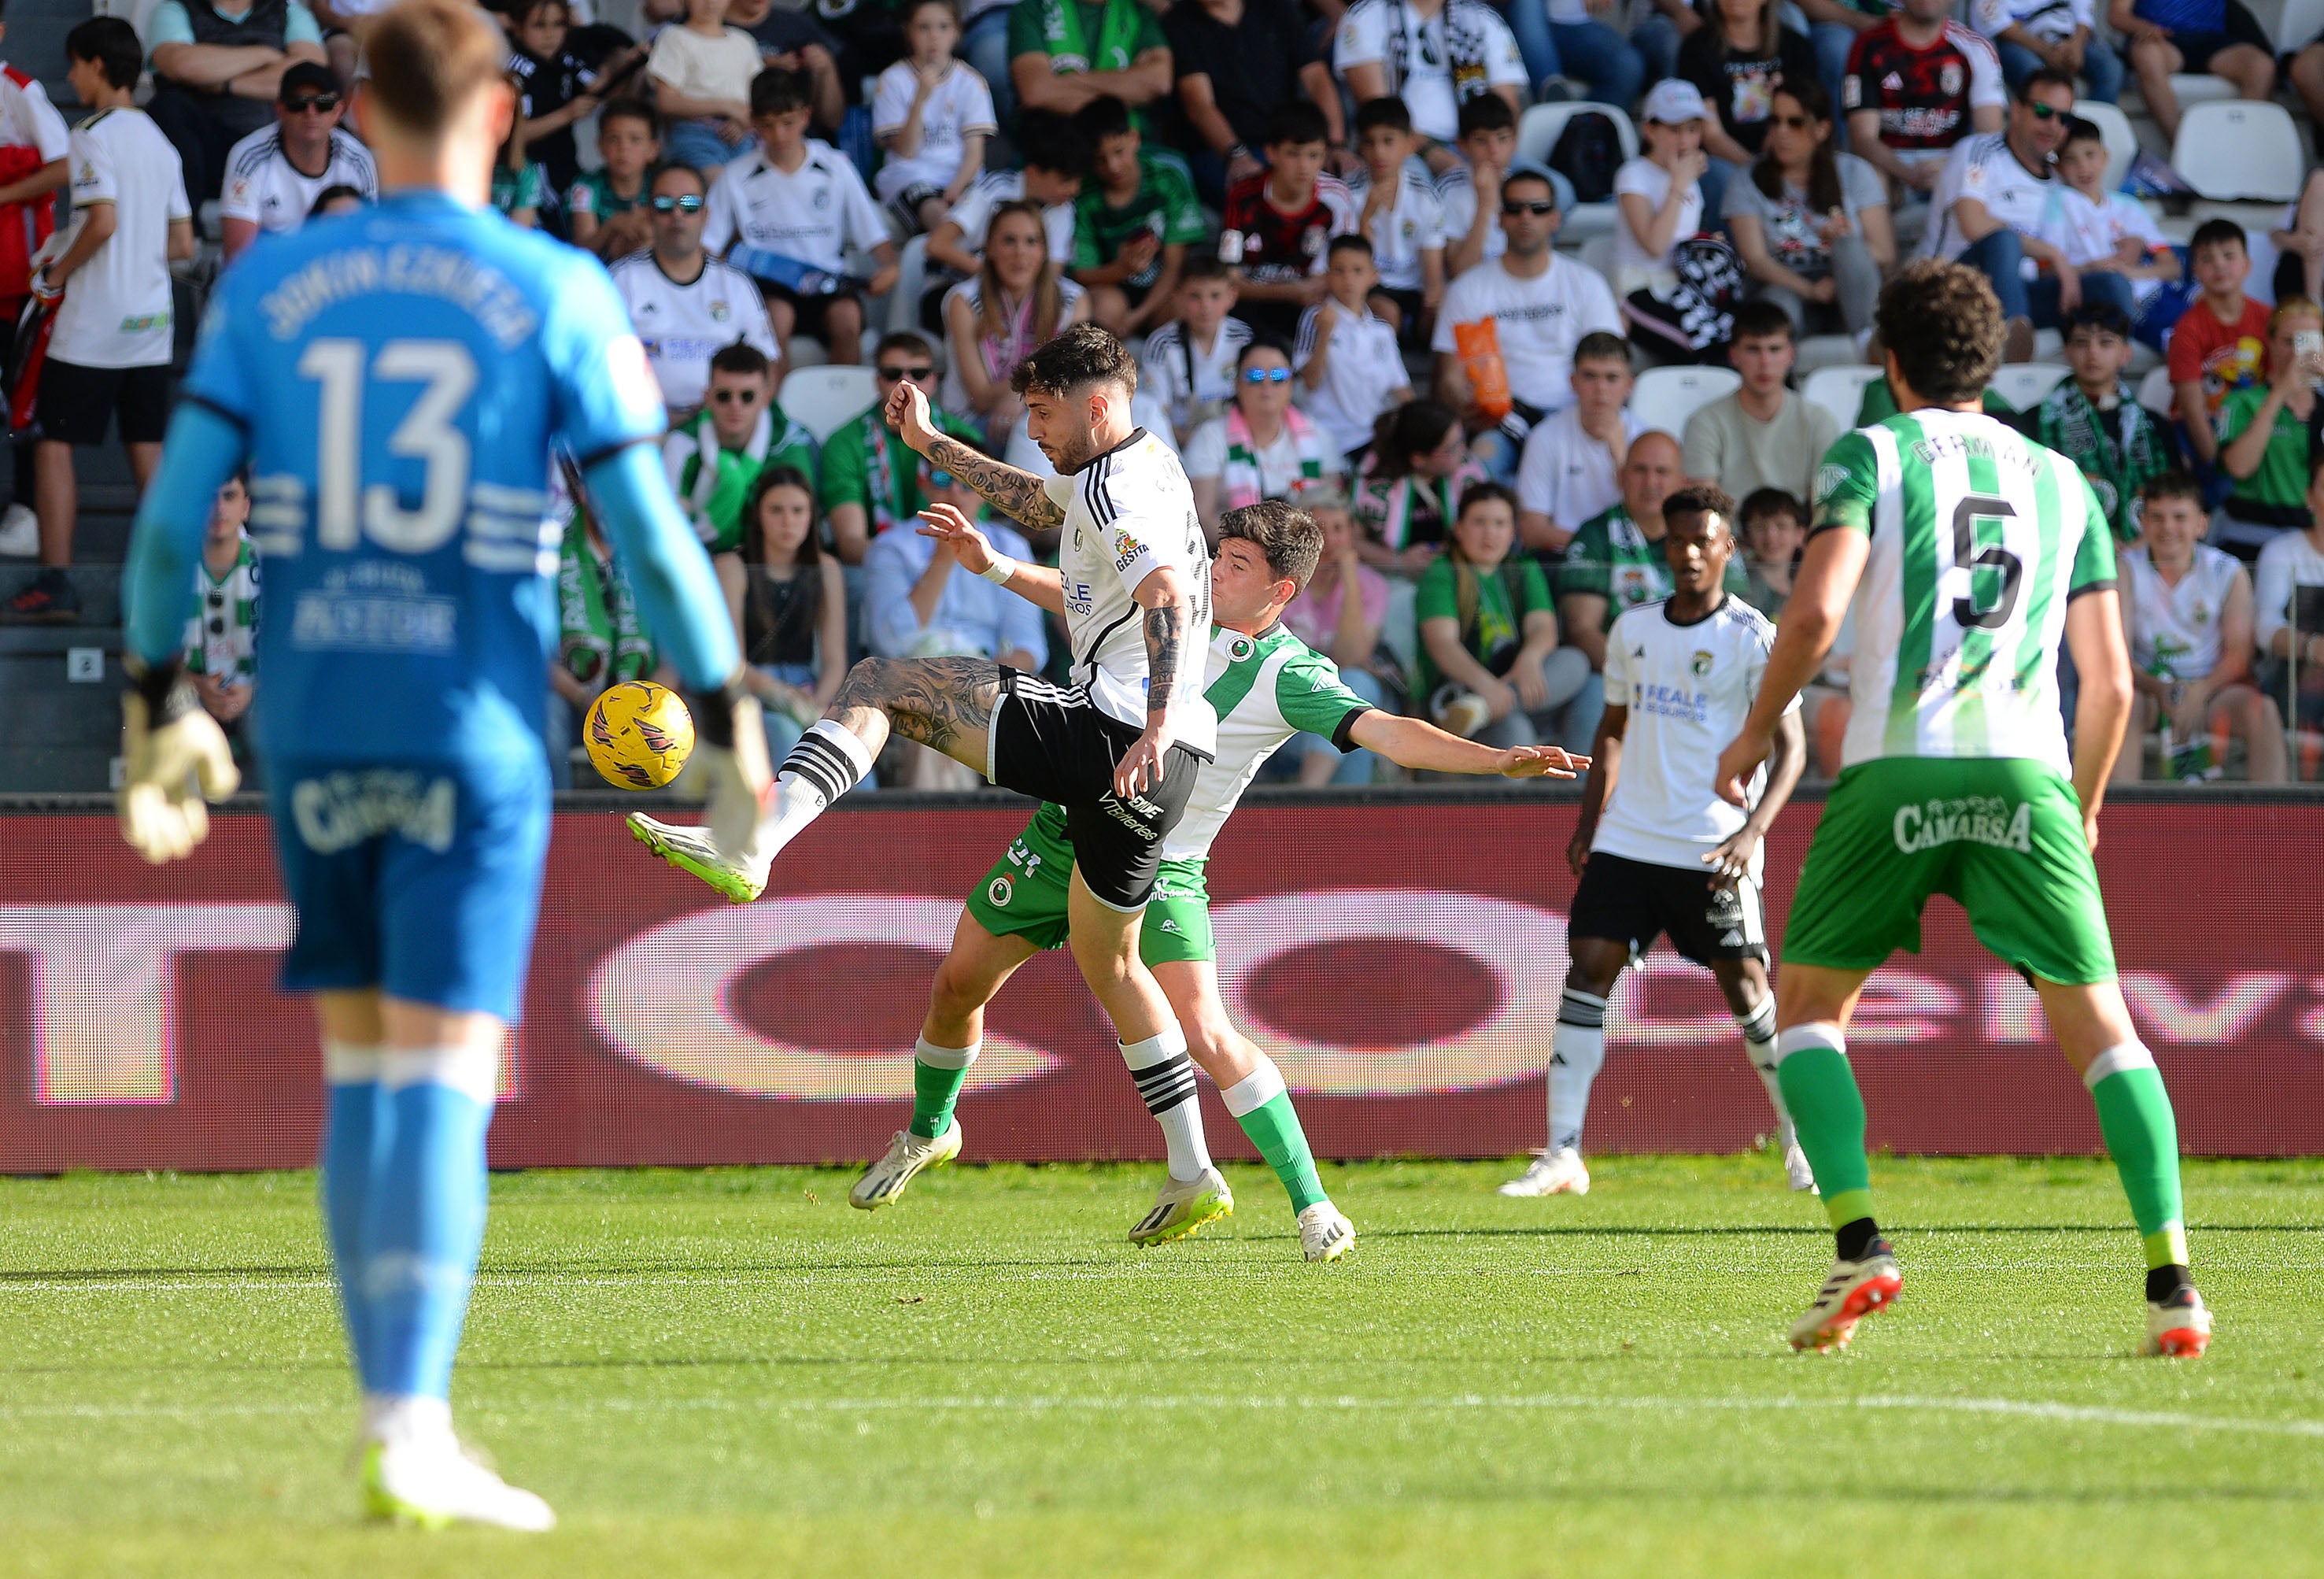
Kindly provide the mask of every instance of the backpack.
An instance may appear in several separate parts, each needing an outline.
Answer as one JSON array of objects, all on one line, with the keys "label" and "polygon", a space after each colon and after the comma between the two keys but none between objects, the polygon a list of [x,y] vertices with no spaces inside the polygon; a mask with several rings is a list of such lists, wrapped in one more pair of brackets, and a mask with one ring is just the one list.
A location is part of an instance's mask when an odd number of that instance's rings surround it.
[{"label": "backpack", "polygon": [[1603,202],[1613,196],[1615,175],[1624,158],[1620,143],[1613,120],[1604,113],[1593,110],[1576,113],[1566,121],[1549,155],[1548,165],[1572,181],[1577,203]]}]

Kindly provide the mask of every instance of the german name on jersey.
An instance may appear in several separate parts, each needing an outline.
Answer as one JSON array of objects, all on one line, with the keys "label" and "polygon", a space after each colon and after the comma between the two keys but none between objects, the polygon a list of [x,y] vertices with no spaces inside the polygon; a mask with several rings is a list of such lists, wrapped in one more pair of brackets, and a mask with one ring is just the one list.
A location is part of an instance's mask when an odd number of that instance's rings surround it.
[{"label": "german name on jersey", "polygon": [[1843,435],[1827,453],[1816,479],[1815,531],[1840,528],[1867,533],[1870,553],[1853,602],[1857,643],[1851,667],[1852,714],[1842,753],[1847,766],[1884,757],[2031,758],[2071,774],[2054,673],[2070,599],[2113,585],[2116,570],[2105,512],[2074,463],[1985,414],[1925,408]]},{"label": "german name on jersey", "polygon": [[[1065,512],[1060,568],[1074,683],[1104,715],[1143,731],[1148,710],[1148,650],[1135,589],[1154,571],[1169,567],[1184,574],[1193,600],[1189,634],[1210,629],[1209,554],[1189,485],[1176,454],[1141,428],[1128,439],[1074,473],[1044,480],[1047,495]],[[1215,748],[1215,717],[1203,695],[1204,667],[1190,651],[1181,669],[1173,707],[1177,742],[1207,757]]]},{"label": "german name on jersey", "polygon": [[438,194],[406,191],[361,213],[315,221],[255,249],[220,278],[187,382],[187,395],[244,429],[251,466],[251,531],[263,558],[269,605],[256,641],[266,703],[259,716],[260,746],[268,755],[343,762],[504,763],[540,752],[542,678],[558,623],[552,586],[559,539],[546,488],[552,444],[560,442],[584,461],[660,434],[661,396],[604,271],[587,254]]},{"label": "german name on jersey", "polygon": [[[1739,733],[1759,690],[1775,632],[1771,621],[1730,593],[1707,616],[1683,624],[1672,618],[1668,601],[1628,609],[1618,617],[1607,637],[1604,674],[1606,706],[1628,708],[1618,777],[1595,829],[1591,849],[1631,859],[1704,873],[1700,858],[1742,829],[1748,814],[1719,796],[1713,779],[1720,748]],[[1766,786],[1764,764],[1749,785],[1755,803]],[[1760,875],[1764,850],[1754,852],[1750,875]],[[1795,697],[1786,712],[1800,708]]]}]

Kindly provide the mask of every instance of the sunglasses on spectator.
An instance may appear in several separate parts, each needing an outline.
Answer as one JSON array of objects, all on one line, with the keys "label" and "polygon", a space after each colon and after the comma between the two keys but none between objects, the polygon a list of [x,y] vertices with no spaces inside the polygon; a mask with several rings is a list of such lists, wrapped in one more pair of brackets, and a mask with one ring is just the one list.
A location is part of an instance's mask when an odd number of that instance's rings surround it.
[{"label": "sunglasses on spectator", "polygon": [[1292,372],[1287,368],[1279,367],[1276,368],[1249,368],[1241,374],[1244,383],[1254,385],[1269,383],[1280,383],[1289,380]]},{"label": "sunglasses on spectator", "polygon": [[877,369],[877,377],[883,382],[897,382],[906,380],[925,380],[934,375],[934,367],[930,365],[883,366]]},{"label": "sunglasses on spectator", "polygon": [[946,471],[939,469],[931,469],[927,474],[928,483],[931,488],[938,490],[947,490],[953,487],[955,480],[953,475]]},{"label": "sunglasses on spectator", "polygon": [[2071,113],[2070,108],[2061,108],[2045,103],[2029,100],[2024,101],[2024,106],[2035,119],[2044,121],[2064,117]]},{"label": "sunglasses on spectator", "polygon": [[1516,216],[1523,214],[1530,214],[1536,217],[1545,216],[1556,211],[1556,203],[1553,200],[1523,200],[1505,199],[1500,209],[1505,216]]},{"label": "sunglasses on spectator", "polygon": [[1776,115],[1769,116],[1769,125],[1793,130],[1804,130],[1812,128],[1814,123],[1812,118],[1804,115]]},{"label": "sunglasses on spectator", "polygon": [[687,195],[678,197],[658,196],[651,199],[651,208],[657,214],[668,214],[674,211],[688,215],[699,212],[704,208],[705,199],[697,195]]},{"label": "sunglasses on spectator", "polygon": [[716,404],[740,403],[745,405],[756,403],[761,397],[761,392],[756,389],[744,387],[718,389],[712,392],[711,398]]},{"label": "sunglasses on spectator", "polygon": [[308,113],[329,114],[337,110],[341,103],[341,96],[334,91],[298,97],[284,102],[283,107],[294,114]]}]

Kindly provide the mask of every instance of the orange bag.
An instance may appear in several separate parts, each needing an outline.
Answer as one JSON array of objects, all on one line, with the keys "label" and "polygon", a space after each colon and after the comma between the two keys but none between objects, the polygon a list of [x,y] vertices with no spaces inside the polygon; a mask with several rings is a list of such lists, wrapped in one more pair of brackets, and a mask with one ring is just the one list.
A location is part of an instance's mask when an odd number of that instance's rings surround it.
[{"label": "orange bag", "polygon": [[1499,343],[1496,320],[1489,318],[1478,322],[1454,324],[1454,336],[1477,409],[1496,423],[1512,411],[1512,400],[1507,372]]}]

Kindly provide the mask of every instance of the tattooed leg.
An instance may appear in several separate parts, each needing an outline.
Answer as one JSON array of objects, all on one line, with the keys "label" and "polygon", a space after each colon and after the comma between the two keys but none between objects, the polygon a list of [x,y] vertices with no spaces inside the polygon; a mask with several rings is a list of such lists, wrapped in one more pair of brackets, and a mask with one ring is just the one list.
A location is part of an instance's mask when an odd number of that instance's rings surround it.
[{"label": "tattooed leg", "polygon": [[876,759],[891,732],[940,752],[982,772],[987,763],[987,734],[1001,691],[1000,665],[989,660],[962,657],[899,660],[874,657],[855,664],[825,716],[860,739],[868,755]]}]

